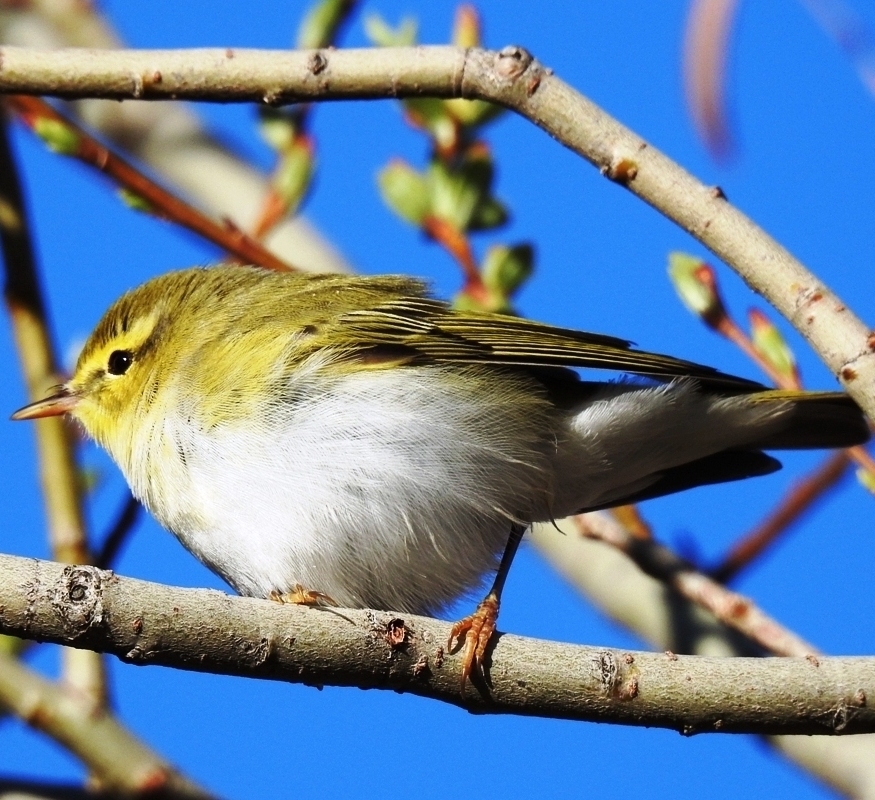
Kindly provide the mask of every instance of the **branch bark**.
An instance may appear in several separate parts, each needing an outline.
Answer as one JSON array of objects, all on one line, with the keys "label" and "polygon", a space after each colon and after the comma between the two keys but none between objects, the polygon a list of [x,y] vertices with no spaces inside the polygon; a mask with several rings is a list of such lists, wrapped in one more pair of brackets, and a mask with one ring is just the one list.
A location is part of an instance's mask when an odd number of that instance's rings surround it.
[{"label": "branch bark", "polygon": [[361,50],[273,51],[238,50],[116,51],[72,49],[49,52],[5,46],[0,52],[0,92],[47,95],[70,98],[97,97],[120,99],[180,99],[279,104],[301,101],[417,96],[478,98],[502,104],[524,116],[681,226],[730,266],[798,329],[859,404],[875,418],[875,334],[848,310],[847,306],[785,249],[727,201],[718,188],[706,186],[551,73],[521,47],[507,47],[499,52],[449,47],[383,48]]},{"label": "branch bark", "polygon": [[112,653],[128,663],[162,665],[191,670],[323,685],[389,689],[437,699],[479,713],[503,713],[663,727],[689,734],[708,731],[813,734],[875,732],[875,707],[867,698],[875,697],[875,658],[704,658],[567,645],[500,634],[489,657],[489,685],[460,695],[458,660],[443,651],[450,625],[430,618],[364,610],[315,609],[284,606],[257,599],[234,597],[214,591],[175,588],[117,576],[91,566],[75,566],[0,555],[0,633]]}]

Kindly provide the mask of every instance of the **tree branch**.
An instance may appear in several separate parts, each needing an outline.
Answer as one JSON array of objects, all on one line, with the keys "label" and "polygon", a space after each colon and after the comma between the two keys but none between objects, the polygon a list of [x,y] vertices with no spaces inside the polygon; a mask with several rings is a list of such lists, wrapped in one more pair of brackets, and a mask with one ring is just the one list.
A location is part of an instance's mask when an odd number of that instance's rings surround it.
[{"label": "tree branch", "polygon": [[229,102],[255,101],[276,104],[316,100],[419,96],[477,98],[502,104],[520,113],[681,226],[730,266],[798,329],[860,405],[875,418],[875,335],[824,284],[772,238],[728,202],[719,189],[706,186],[558,78],[520,47],[508,47],[499,52],[449,47],[385,48],[288,52],[224,49],[160,51],[36,50],[4,46],[0,52],[0,92],[123,99],[184,99]]},{"label": "tree branch", "polygon": [[[269,184],[264,175],[209,132],[194,113],[182,103],[142,104],[123,104],[98,100],[83,100],[70,105],[69,110],[89,128],[95,129],[171,183],[177,192],[196,201],[197,205],[217,217],[232,219],[239,229],[247,230],[252,226],[255,211]],[[36,46],[44,50],[62,47],[122,48],[124,43],[96,4],[51,0],[31,0],[27,3],[4,4],[0,20],[0,41],[13,45]],[[287,217],[267,236],[267,244],[280,258],[300,264],[306,271],[329,272],[348,272],[351,268],[338,251],[303,217]]]},{"label": "tree branch", "polygon": [[64,153],[101,172],[144,204],[150,213],[160,219],[168,220],[201,236],[247,264],[253,264],[267,269],[286,271],[296,268],[270,252],[258,241],[228,222],[224,224],[212,219],[157,183],[152,178],[116,153],[99,142],[87,132],[41,99],[23,96],[9,96],[6,101],[7,105],[27,127],[38,134],[41,124],[54,123],[62,128],[67,139]]},{"label": "tree branch", "polygon": [[46,733],[66,747],[86,764],[103,787],[132,796],[146,796],[207,799],[211,795],[187,779],[137,739],[104,708],[97,707],[90,699],[74,689],[66,688],[53,684],[8,655],[0,654],[0,701],[31,726]]},{"label": "tree branch", "polygon": [[459,693],[459,659],[443,652],[450,625],[424,617],[363,610],[318,609],[284,606],[257,599],[234,597],[214,591],[175,588],[117,576],[90,566],[74,566],[4,555],[0,559],[0,632],[110,653],[130,663],[163,665],[191,670],[323,685],[389,689],[437,699],[479,713],[509,713],[671,728],[684,732],[858,733],[875,730],[875,706],[866,699],[875,696],[875,658],[721,659],[579,647],[500,634],[490,655],[489,687]]},{"label": "tree branch", "polygon": [[[47,309],[42,295],[17,168],[9,142],[4,111],[0,111],[0,244],[2,250],[4,273],[4,295],[22,371],[31,401],[40,398],[50,386],[59,382],[57,360],[52,342]],[[36,425],[36,435],[42,491],[47,520],[48,536],[53,556],[62,562],[74,563],[91,560],[87,532],[81,506],[80,483],[73,440],[66,419],[41,419]],[[90,697],[97,707],[109,702],[104,664],[98,655],[66,649],[63,656],[64,681]]]},{"label": "tree branch", "polygon": [[685,598],[711,613],[724,624],[739,631],[751,641],[776,655],[804,657],[819,654],[819,650],[766,614],[749,599],[731,590],[696,569],[659,542],[636,538],[608,515],[598,513],[589,513],[570,518],[581,535],[608,543],[624,553],[635,562],[642,571],[656,578]]}]

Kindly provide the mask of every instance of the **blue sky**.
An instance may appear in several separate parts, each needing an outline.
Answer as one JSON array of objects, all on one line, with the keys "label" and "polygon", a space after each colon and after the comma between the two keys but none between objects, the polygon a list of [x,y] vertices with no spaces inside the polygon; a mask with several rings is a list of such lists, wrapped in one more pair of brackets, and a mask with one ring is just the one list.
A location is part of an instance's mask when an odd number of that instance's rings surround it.
[{"label": "blue sky", "polygon": [[[482,798],[642,793],[649,797],[830,796],[751,737],[703,736],[688,739],[671,732],[531,719],[475,717],[451,707],[385,692],[313,688],[122,665],[109,664],[120,715],[136,732],[191,775],[224,796],[383,797],[389,794],[427,798],[471,790],[471,753],[481,754],[483,766],[474,768]],[[820,31],[798,2],[750,3],[742,8],[732,61],[731,100],[742,151],[729,167],[717,167],[697,142],[683,106],[679,61],[685,3],[591,2],[533,5],[515,0],[480,2],[488,46],[521,43],[566,80],[707,183],[720,183],[728,197],[812,268],[865,320],[875,317],[871,176],[875,170],[875,105],[839,48]],[[643,346],[760,379],[745,357],[707,331],[682,308],[665,276],[666,255],[676,248],[707,255],[691,238],[525,121],[507,116],[488,131],[498,162],[497,191],[513,211],[509,227],[477,241],[534,242],[538,271],[518,299],[522,313],[554,323],[624,336]],[[119,293],[157,273],[217,258],[216,250],[168,226],[125,210],[103,180],[50,154],[19,130],[14,139],[22,163],[44,281],[62,350],[84,337],[106,307]],[[424,141],[405,126],[394,102],[330,104],[319,108],[314,119],[321,166],[306,213],[363,272],[407,272],[429,278],[440,295],[457,291],[460,274],[446,256],[381,205],[374,174],[392,155],[423,163]],[[803,636],[835,655],[875,652],[875,602],[871,593],[873,500],[850,479],[738,582],[738,588]],[[138,47],[222,46],[284,48],[292,41],[304,3],[153,0],[147,4],[107,0],[100,5],[130,45]],[[686,553],[714,560],[782,495],[791,480],[820,461],[817,454],[800,454],[776,475],[739,485],[710,488],[650,503],[643,509],[661,538]],[[556,577],[534,552],[524,548],[510,576],[500,626],[514,633],[572,642],[623,647],[642,646]],[[30,426],[3,423],[2,550],[24,555],[47,556]],[[141,524],[116,567],[120,573],[174,584],[222,588],[222,584],[153,522]],[[73,759],[13,721],[0,723],[0,773],[76,780],[82,773]],[[203,106],[198,109],[222,138],[267,169],[270,152],[254,132],[252,107]],[[423,42],[446,42],[454,7],[450,2],[380,1],[363,5],[393,22],[410,13],[419,19]],[[103,532],[123,496],[123,483],[105,457],[87,447],[82,460],[105,476],[89,511],[93,531]],[[1,407],[12,411],[26,400],[7,326],[0,326]],[[810,388],[833,388],[835,381],[783,322]],[[760,300],[726,269],[718,266],[727,301],[739,317]],[[46,647],[31,662],[51,675],[56,671],[57,652]],[[344,44],[365,45],[360,17],[348,29]],[[875,11],[859,2],[858,7],[875,29]]]}]

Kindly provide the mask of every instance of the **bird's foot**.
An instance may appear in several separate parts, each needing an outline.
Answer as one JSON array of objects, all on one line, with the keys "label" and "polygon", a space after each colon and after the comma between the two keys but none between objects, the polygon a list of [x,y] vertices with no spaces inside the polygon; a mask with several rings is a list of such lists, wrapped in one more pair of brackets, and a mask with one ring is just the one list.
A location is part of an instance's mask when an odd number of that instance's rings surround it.
[{"label": "bird's foot", "polygon": [[461,642],[461,636],[465,635],[462,656],[461,690],[464,695],[466,684],[474,669],[484,678],[484,658],[487,647],[495,630],[499,611],[499,597],[492,591],[478,606],[474,613],[455,623],[452,627],[448,641],[448,650],[452,651],[455,639]]},{"label": "bird's foot", "polygon": [[292,604],[309,606],[313,607],[324,606],[337,606],[338,604],[328,595],[322,592],[309,590],[305,589],[301,584],[296,584],[294,590],[286,593],[282,593],[275,590],[271,591],[267,598],[272,601],[284,604]]}]

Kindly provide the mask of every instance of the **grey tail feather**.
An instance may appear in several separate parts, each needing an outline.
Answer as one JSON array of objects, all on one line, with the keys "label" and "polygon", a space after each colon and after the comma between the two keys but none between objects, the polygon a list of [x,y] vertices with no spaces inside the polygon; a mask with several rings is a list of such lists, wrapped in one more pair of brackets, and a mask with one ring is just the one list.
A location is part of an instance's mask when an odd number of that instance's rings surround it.
[{"label": "grey tail feather", "polygon": [[770,474],[780,469],[782,464],[776,459],[758,450],[739,450],[719,452],[666,470],[656,476],[654,482],[641,491],[595,506],[581,509],[581,512],[595,511],[651,499],[701,486],[733,481]]},{"label": "grey tail feather", "polygon": [[860,408],[847,394],[836,392],[814,392],[792,397],[793,411],[788,424],[784,430],[751,444],[755,447],[765,449],[802,449],[843,448],[862,444],[869,440],[871,433],[868,423]]}]

